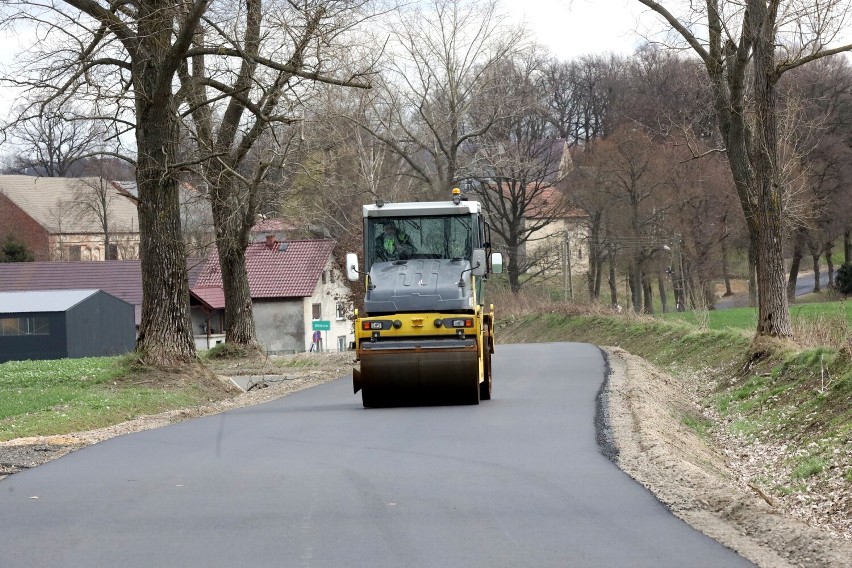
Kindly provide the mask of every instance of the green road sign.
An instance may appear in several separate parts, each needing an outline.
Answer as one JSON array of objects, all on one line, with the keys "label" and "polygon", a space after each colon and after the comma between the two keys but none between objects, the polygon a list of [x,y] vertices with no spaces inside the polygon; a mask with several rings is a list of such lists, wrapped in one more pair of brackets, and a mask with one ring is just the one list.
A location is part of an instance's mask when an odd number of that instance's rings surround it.
[{"label": "green road sign", "polygon": [[312,331],[330,331],[330,320],[312,320]]}]

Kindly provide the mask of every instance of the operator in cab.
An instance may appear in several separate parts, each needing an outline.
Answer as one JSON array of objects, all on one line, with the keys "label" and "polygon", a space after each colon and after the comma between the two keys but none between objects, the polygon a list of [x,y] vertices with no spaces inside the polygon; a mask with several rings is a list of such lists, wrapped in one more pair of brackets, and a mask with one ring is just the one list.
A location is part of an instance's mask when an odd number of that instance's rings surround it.
[{"label": "operator in cab", "polygon": [[384,225],[383,232],[376,239],[376,261],[390,261],[410,259],[414,252],[414,248],[409,237],[392,222],[389,222]]}]

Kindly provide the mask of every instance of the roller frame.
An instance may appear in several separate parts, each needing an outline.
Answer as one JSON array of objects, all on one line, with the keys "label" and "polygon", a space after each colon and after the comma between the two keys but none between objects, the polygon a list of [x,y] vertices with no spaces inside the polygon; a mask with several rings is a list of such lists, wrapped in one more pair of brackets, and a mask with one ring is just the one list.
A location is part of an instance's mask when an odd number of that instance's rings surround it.
[{"label": "roller frame", "polygon": [[[356,321],[356,356],[362,365],[353,372],[353,390],[362,393],[362,401],[365,407],[478,404],[481,399],[490,399],[490,366],[486,360],[494,350],[490,324],[483,325],[483,314],[479,311],[475,314],[445,314],[437,313],[399,314],[371,317]],[[464,335],[459,338],[457,329],[436,329],[423,324],[442,318],[465,318],[474,320],[473,327],[464,329]],[[398,329],[383,330],[375,339],[371,332],[363,330],[361,324],[363,320],[372,321],[401,320],[407,322]],[[406,324],[413,321],[418,322],[418,328]]]}]

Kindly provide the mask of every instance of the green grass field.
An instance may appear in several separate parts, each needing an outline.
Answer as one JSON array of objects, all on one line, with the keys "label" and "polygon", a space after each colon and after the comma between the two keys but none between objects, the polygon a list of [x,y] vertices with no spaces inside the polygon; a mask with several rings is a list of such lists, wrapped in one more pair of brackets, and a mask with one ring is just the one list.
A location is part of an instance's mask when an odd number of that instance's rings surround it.
[{"label": "green grass field", "polygon": [[[699,327],[706,320],[706,328],[713,330],[741,330],[751,333],[757,328],[757,308],[732,308],[723,310],[694,311],[659,314],[660,318],[669,321],[683,321]],[[790,307],[790,312],[794,325],[805,323],[819,323],[821,320],[832,324],[841,324],[845,321],[845,326],[852,327],[852,302],[846,301],[839,302],[828,302],[795,304]]]},{"label": "green grass field", "polygon": [[128,372],[129,357],[99,357],[42,361],[12,361],[0,364],[0,441],[21,437],[50,434],[61,434],[101,427],[120,422],[142,414],[156,413],[166,409],[179,407],[197,402],[191,391],[183,390],[170,391],[129,385],[118,385],[114,380]]}]

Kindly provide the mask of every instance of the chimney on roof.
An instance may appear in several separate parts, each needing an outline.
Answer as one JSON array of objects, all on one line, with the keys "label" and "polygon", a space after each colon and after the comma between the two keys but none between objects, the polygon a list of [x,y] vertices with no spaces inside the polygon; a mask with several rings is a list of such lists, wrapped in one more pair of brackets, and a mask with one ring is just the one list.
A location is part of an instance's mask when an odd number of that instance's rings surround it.
[{"label": "chimney on roof", "polygon": [[276,248],[276,244],[275,235],[273,234],[267,234],[266,237],[266,247],[270,249],[270,250],[274,250]]}]

